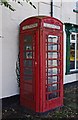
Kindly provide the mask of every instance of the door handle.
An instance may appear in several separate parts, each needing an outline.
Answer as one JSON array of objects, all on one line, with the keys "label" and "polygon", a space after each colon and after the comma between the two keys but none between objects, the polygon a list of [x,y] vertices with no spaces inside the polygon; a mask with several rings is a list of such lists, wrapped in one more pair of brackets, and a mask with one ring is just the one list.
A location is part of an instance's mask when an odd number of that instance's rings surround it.
[{"label": "door handle", "polygon": [[36,67],[37,63],[35,60],[35,65]]}]

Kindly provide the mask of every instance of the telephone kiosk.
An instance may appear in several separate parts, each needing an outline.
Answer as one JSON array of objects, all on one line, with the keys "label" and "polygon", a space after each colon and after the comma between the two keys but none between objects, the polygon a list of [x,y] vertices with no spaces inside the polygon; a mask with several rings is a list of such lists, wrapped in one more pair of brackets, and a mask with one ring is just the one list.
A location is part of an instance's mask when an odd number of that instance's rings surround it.
[{"label": "telephone kiosk", "polygon": [[55,18],[46,16],[34,16],[36,17],[31,17],[23,21],[20,25],[20,104],[26,107],[27,108],[39,113],[48,111],[58,107],[63,106],[63,25],[61,21]]}]

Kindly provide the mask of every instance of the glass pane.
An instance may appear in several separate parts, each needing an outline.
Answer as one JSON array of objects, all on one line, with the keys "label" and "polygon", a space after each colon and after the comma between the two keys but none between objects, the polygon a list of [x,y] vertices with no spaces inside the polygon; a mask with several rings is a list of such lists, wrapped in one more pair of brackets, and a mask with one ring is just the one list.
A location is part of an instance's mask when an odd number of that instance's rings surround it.
[{"label": "glass pane", "polygon": [[48,84],[55,83],[53,82],[58,82],[58,76],[51,76],[53,77],[48,77]]},{"label": "glass pane", "polygon": [[77,44],[78,42],[78,33],[77,35]]},{"label": "glass pane", "polygon": [[32,58],[32,52],[26,52],[26,58]]},{"label": "glass pane", "polygon": [[32,58],[32,52],[24,52],[24,58],[30,58],[28,59]]},{"label": "glass pane", "polygon": [[70,46],[70,69],[75,69],[75,43],[71,43]]},{"label": "glass pane", "polygon": [[56,68],[51,68],[53,69],[48,69],[48,75],[54,75],[58,74],[58,69]]},{"label": "glass pane", "polygon": [[75,34],[72,34],[71,36],[71,40],[75,40]]},{"label": "glass pane", "polygon": [[48,58],[58,58],[58,53],[56,52],[48,52]]},{"label": "glass pane", "polygon": [[26,35],[24,38],[24,42],[32,42],[32,36],[30,35]]},{"label": "glass pane", "polygon": [[48,44],[48,50],[58,50],[58,45],[52,44]]},{"label": "glass pane", "polygon": [[29,75],[32,75],[32,68],[24,68],[24,74],[27,75],[25,74]]},{"label": "glass pane", "polygon": [[32,60],[24,60],[24,66],[28,67],[32,67]]},{"label": "glass pane", "polygon": [[32,50],[32,46],[27,44],[27,45],[24,46],[24,50]]},{"label": "glass pane", "polygon": [[77,37],[77,42],[76,53],[76,69],[78,69],[78,39]]},{"label": "glass pane", "polygon": [[55,92],[48,95],[48,100],[59,97],[59,93],[57,92]]},{"label": "glass pane", "polygon": [[53,67],[54,66],[58,66],[60,62],[57,61],[59,60],[48,60],[48,66]]},{"label": "glass pane", "polygon": [[49,35],[48,38],[48,42],[53,42],[57,43],[58,41],[58,36]]},{"label": "glass pane", "polygon": [[[24,38],[24,48],[23,49],[25,50],[23,54],[24,54],[24,59],[28,59],[26,60],[24,60],[24,68],[23,72],[24,76],[24,80],[32,80],[33,78],[32,73],[33,75],[33,59],[32,61],[33,54],[32,56],[33,50],[32,52],[33,43],[32,45],[33,39],[32,40],[33,36],[29,35],[26,35]],[[29,61],[29,59],[30,59],[30,60]]]},{"label": "glass pane", "polygon": [[52,92],[54,90],[58,90],[58,84],[54,84],[50,86],[48,86],[48,92]]},{"label": "glass pane", "polygon": [[24,80],[32,80],[32,76],[24,76]]}]

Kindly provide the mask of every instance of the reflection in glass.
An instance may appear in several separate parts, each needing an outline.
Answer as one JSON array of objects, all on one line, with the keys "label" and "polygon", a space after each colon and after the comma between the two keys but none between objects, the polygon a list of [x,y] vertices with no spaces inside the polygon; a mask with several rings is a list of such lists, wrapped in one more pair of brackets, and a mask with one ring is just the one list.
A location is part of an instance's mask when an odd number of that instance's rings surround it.
[{"label": "reflection in glass", "polygon": [[24,68],[24,74],[27,75],[32,75],[32,69],[30,68]]},{"label": "reflection in glass", "polygon": [[71,40],[75,40],[75,34],[72,34],[71,36]]},{"label": "reflection in glass", "polygon": [[[47,79],[46,84],[48,84],[47,87],[47,92],[52,92],[53,93],[48,94],[50,93],[48,93],[47,98],[49,100],[54,98],[59,97],[59,93],[55,92],[54,91],[54,90],[58,90],[59,88],[58,87],[58,83],[55,82],[58,82],[58,74],[60,73],[60,69],[55,67],[55,66],[59,66],[60,64],[60,62],[58,58],[61,57],[58,55],[61,55],[57,52],[60,48],[60,45],[56,43],[58,43],[58,36],[50,35],[48,37],[48,43],[46,43],[46,54],[47,52],[46,56],[47,60],[46,61],[46,77]],[[55,59],[57,60],[54,60]]]},{"label": "reflection in glass", "polygon": [[26,52],[26,58],[32,58],[32,52]]},{"label": "reflection in glass", "polygon": [[50,86],[48,86],[48,92],[52,92],[54,90],[58,90],[58,84],[54,84]]},{"label": "reflection in glass", "polygon": [[52,100],[51,99],[59,97],[59,93],[57,92],[55,92],[48,95],[48,100]]},{"label": "reflection in glass", "polygon": [[32,59],[33,55],[32,54],[33,50],[32,52],[33,42],[33,38],[32,40],[33,36],[29,35],[26,35],[24,38],[24,49],[23,47],[24,51],[24,54],[23,52],[24,56],[24,59],[27,59],[25,60],[24,61],[24,67],[23,72],[24,76],[24,80],[32,80],[33,78],[32,74],[33,76],[33,61]]},{"label": "reflection in glass", "polygon": [[53,69],[48,69],[48,75],[54,75],[58,74],[58,69],[56,68],[51,68]]},{"label": "reflection in glass", "polygon": [[58,53],[56,52],[48,52],[48,58],[58,58]]},{"label": "reflection in glass", "polygon": [[24,66],[27,67],[32,67],[32,60],[24,60]]},{"label": "reflection in glass", "polygon": [[76,67],[78,70],[78,41],[77,39],[77,44],[76,49],[77,47],[76,52]]},{"label": "reflection in glass", "polygon": [[26,80],[32,80],[32,76],[25,76],[24,74],[24,80],[28,81]]},{"label": "reflection in glass", "polygon": [[77,44],[78,42],[78,33],[77,35]]},{"label": "reflection in glass", "polygon": [[48,50],[58,50],[58,45],[54,44],[48,44]]},{"label": "reflection in glass", "polygon": [[30,45],[25,45],[24,48],[24,50],[32,50],[32,46]]},{"label": "reflection in glass", "polygon": [[59,64],[58,60],[48,60],[48,66],[54,67],[52,66],[58,66]]},{"label": "reflection in glass", "polygon": [[32,42],[32,36],[30,35],[26,35],[24,38],[24,42]]},{"label": "reflection in glass", "polygon": [[58,82],[58,77],[56,76],[51,76],[53,77],[48,77],[48,84],[55,83],[53,82]]},{"label": "reflection in glass", "polygon": [[32,58],[32,52],[24,52],[24,59],[28,58]]},{"label": "reflection in glass", "polygon": [[58,36],[50,35],[48,37],[48,42],[53,42],[57,43],[58,41]]},{"label": "reflection in glass", "polygon": [[75,69],[75,43],[71,43],[70,46],[70,69]]}]

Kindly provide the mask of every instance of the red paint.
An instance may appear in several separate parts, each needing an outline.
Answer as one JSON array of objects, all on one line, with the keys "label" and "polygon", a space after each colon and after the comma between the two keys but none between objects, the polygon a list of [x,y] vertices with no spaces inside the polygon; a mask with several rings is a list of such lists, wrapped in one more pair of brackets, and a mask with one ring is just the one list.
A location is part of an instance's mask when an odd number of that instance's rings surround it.
[{"label": "red paint", "polygon": [[[20,24],[20,101],[21,105],[25,106],[26,108],[31,109],[36,112],[43,112],[59,107],[63,105],[63,26],[62,22],[54,18],[44,16],[46,17],[32,17],[25,20]],[[54,26],[51,27],[53,28],[46,27],[44,25],[44,23],[47,23]],[[56,60],[56,63],[53,63],[53,59],[54,60]],[[37,26],[32,26],[36,24],[34,23],[37,23]],[[57,65],[55,65],[57,62],[57,60],[59,64]],[[57,87],[57,90],[56,88],[54,85],[58,86]],[[56,73],[54,72],[59,71],[60,72]],[[57,78],[57,80],[53,82],[56,78]],[[57,41],[52,41],[53,40],[59,40]],[[22,30],[23,26],[25,26],[24,29],[23,28]],[[59,27],[59,29],[57,29],[58,25]],[[57,46],[55,47],[53,49],[53,46]],[[58,54],[58,57],[55,56]],[[52,72],[53,72],[55,73],[53,75]],[[47,61],[52,60],[49,62]],[[52,27],[57,27],[55,28]],[[26,54],[25,56],[23,55]],[[53,56],[54,53],[54,57]],[[24,63],[25,61],[25,65]],[[30,36],[32,37],[29,37]],[[51,42],[50,40],[51,39]],[[51,54],[53,55],[50,55]],[[52,65],[53,64],[53,67]],[[52,83],[49,83],[50,82]]]}]

